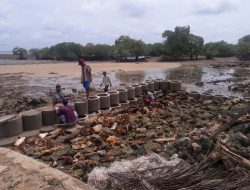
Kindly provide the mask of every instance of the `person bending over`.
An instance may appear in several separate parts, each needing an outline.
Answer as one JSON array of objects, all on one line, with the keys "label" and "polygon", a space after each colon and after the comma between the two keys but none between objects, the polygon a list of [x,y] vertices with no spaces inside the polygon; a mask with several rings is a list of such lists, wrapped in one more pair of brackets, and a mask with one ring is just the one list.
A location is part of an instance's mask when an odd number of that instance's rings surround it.
[{"label": "person bending over", "polygon": [[108,88],[112,86],[111,81],[109,77],[108,75],[107,77],[107,74],[104,70],[103,75],[102,83],[100,85],[101,88],[103,84],[104,86],[104,92],[108,92]]},{"label": "person bending over", "polygon": [[151,104],[154,100],[155,99],[153,95],[153,93],[152,93],[147,90],[146,89],[143,93],[143,99],[144,103]]},{"label": "person bending over", "polygon": [[76,124],[78,120],[78,116],[76,112],[75,112],[73,107],[74,106],[68,105],[68,100],[65,98],[63,101],[63,106],[61,107],[59,107],[58,112],[58,116],[60,116],[60,122],[61,124],[65,124],[65,126],[72,126]]},{"label": "person bending over", "polygon": [[56,85],[56,89],[53,93],[53,95],[52,100],[54,105],[59,104],[57,103],[62,103],[64,98],[65,98],[63,92],[62,94],[61,86],[62,85],[58,84]]}]

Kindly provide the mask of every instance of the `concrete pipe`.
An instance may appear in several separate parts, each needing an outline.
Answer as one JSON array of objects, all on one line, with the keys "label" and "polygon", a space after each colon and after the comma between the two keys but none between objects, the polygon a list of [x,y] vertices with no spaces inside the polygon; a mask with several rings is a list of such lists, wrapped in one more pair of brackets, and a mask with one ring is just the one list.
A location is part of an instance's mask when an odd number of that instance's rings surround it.
[{"label": "concrete pipe", "polygon": [[165,91],[167,91],[169,88],[169,84],[171,83],[167,80],[162,80],[159,82],[159,86],[160,90]]},{"label": "concrete pipe", "polygon": [[75,102],[74,105],[75,110],[77,113],[79,118],[84,118],[88,113],[88,101],[78,101],[80,102]]},{"label": "concrete pipe", "polygon": [[115,107],[115,106],[119,105],[120,100],[119,96],[119,92],[117,91],[112,91],[108,92],[110,95],[110,103],[111,107]]},{"label": "concrete pipe", "polygon": [[120,103],[121,106],[127,106],[131,103],[128,101],[126,102]]},{"label": "concrete pipe", "polygon": [[169,84],[169,90],[175,92],[179,90],[181,90],[181,83],[183,83],[179,80],[171,80]]},{"label": "concrete pipe", "polygon": [[129,103],[133,105],[133,104],[137,103],[137,98],[132,99],[128,100],[129,102]]},{"label": "concrete pipe", "polygon": [[109,109],[111,104],[110,103],[110,94],[106,93],[102,93],[97,95],[99,98],[100,96],[100,108],[101,110],[105,110]]},{"label": "concrete pipe", "polygon": [[89,96],[88,103],[88,109],[89,113],[94,113],[99,111],[100,109],[100,97],[95,96],[91,96],[90,98]]},{"label": "concrete pipe", "polygon": [[159,91],[160,89],[160,81],[162,80],[156,80],[152,83],[154,83],[154,91]]},{"label": "concrete pipe", "polygon": [[128,88],[127,86],[128,94],[128,100],[132,100],[135,99],[135,88],[130,86]]},{"label": "concrete pipe", "polygon": [[148,91],[149,91],[153,93],[155,91],[154,86],[154,82],[149,82],[151,81],[147,82],[148,86]]},{"label": "concrete pipe", "polygon": [[140,97],[142,94],[142,89],[141,85],[137,84],[136,85],[132,85],[135,89],[135,97]]},{"label": "concrete pipe", "polygon": [[[13,118],[4,122],[0,124],[0,139],[2,138],[6,138],[15,136],[20,135],[23,131],[22,119],[20,115],[13,115]],[[0,118],[0,120],[2,120],[4,116]]]},{"label": "concrete pipe", "polygon": [[53,106],[44,106],[46,107],[42,107],[37,110],[40,110],[42,113],[42,120],[43,126],[47,126],[54,125],[59,123],[59,120],[57,116],[56,111]]},{"label": "concrete pipe", "polygon": [[138,84],[141,85],[142,90],[142,94],[145,90],[148,90],[148,84],[146,83],[142,83]]},{"label": "concrete pipe", "polygon": [[212,99],[213,97],[213,95],[209,93],[201,93],[200,96],[200,100],[201,102]]},{"label": "concrete pipe", "polygon": [[120,89],[116,90],[119,92],[119,102],[122,103],[126,103],[128,100],[128,90],[126,89]]},{"label": "concrete pipe", "polygon": [[30,109],[32,110],[25,111],[21,113],[23,126],[23,130],[26,131],[32,130],[36,130],[41,128],[43,123],[42,118],[42,112],[40,110]]},{"label": "concrete pipe", "polygon": [[190,97],[195,98],[193,99],[198,100],[200,97],[200,93],[196,91],[190,91],[188,95]]},{"label": "concrete pipe", "polygon": [[114,110],[121,107],[121,104],[117,104],[110,107],[112,108],[109,109]]}]

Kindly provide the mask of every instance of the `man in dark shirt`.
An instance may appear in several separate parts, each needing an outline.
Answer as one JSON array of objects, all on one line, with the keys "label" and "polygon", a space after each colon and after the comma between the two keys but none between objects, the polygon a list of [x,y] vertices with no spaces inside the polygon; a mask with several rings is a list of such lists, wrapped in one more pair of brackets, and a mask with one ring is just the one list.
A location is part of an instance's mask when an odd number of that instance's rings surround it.
[{"label": "man in dark shirt", "polygon": [[64,98],[64,94],[62,93],[61,86],[62,85],[58,84],[56,85],[56,89],[53,93],[53,98],[52,96],[53,102],[54,106],[55,105],[59,103],[63,103],[62,102]]},{"label": "man in dark shirt", "polygon": [[74,110],[73,106],[69,105],[68,106],[68,101],[65,97],[63,100],[63,105],[65,106],[60,107],[58,111],[58,114],[60,117],[61,122],[67,126],[71,126],[76,124],[78,119],[77,117],[78,117],[76,112]]}]

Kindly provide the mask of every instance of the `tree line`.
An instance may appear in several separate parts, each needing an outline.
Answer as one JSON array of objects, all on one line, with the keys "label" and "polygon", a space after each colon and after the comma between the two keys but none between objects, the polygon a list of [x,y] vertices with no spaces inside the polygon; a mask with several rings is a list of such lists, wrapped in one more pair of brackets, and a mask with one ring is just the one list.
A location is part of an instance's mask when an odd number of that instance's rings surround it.
[{"label": "tree line", "polygon": [[80,44],[72,42],[67,42],[59,43],[53,46],[39,49],[38,48],[34,48],[27,50],[25,48],[17,47],[13,48],[13,54],[19,56],[19,59],[26,59],[28,55],[32,55],[38,60],[53,60],[74,61],[79,59],[79,57],[83,57],[87,60],[96,60],[100,61],[111,60],[120,60],[127,57],[150,56],[161,56],[161,60],[175,60],[198,59],[202,56],[206,57],[207,59],[211,59],[215,57],[231,57],[236,56],[242,59],[250,59],[250,35],[246,35],[238,40],[238,44],[231,44],[224,41],[212,42],[204,44],[204,40],[202,36],[195,35],[190,32],[190,26],[177,26],[174,31],[167,30],[162,33],[163,43],[152,43],[146,44],[144,41],[131,38],[128,36],[121,36],[117,39],[115,41],[114,45],[96,44],[89,43],[84,46]]}]

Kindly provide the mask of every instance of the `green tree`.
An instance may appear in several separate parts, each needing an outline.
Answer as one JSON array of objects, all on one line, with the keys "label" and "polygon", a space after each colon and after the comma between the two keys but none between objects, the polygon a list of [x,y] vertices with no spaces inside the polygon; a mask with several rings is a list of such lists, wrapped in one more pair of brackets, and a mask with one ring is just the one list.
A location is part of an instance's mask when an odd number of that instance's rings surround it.
[{"label": "green tree", "polygon": [[109,45],[103,44],[97,44],[95,45],[91,43],[90,43],[85,46],[84,47],[84,56],[86,59],[93,60],[108,60],[112,59],[112,57],[113,47]]},{"label": "green tree", "polygon": [[17,55],[20,57],[17,59],[27,59],[28,52],[27,51],[25,48],[17,47],[16,47],[12,50],[13,54],[13,55]]},{"label": "green tree", "polygon": [[114,49],[113,53],[114,57],[119,57],[136,56],[145,55],[146,51],[146,47],[145,43],[141,40],[137,40],[133,39],[128,36],[121,36],[116,40],[115,41]]},{"label": "green tree", "polygon": [[164,47],[162,43],[156,43],[152,44],[148,44],[147,47],[147,55],[154,56],[159,56],[163,55],[164,51]]},{"label": "green tree", "polygon": [[193,56],[197,57],[195,58],[198,59],[198,57],[202,52],[204,44],[204,41],[202,37],[200,36],[195,35],[191,34],[190,33],[189,40],[189,47],[190,55],[190,59],[193,59]]},{"label": "green tree", "polygon": [[250,35],[247,35],[239,39],[237,47],[238,49],[238,54],[240,58],[241,59],[245,59],[249,60],[250,58]]},{"label": "green tree", "polygon": [[172,31],[168,30],[163,32],[162,36],[165,40],[164,41],[164,54],[171,57],[175,60],[177,60],[183,56],[188,55],[190,47],[189,49],[189,47],[190,41],[189,43],[190,33],[190,26],[186,26],[182,27],[179,26],[175,27],[175,31]]}]

